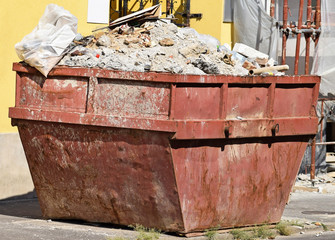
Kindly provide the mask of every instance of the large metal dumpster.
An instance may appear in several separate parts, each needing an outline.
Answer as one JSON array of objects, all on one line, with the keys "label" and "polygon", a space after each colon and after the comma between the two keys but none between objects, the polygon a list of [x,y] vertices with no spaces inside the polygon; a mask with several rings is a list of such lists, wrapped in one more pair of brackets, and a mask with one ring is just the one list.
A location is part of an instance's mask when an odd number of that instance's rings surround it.
[{"label": "large metal dumpster", "polygon": [[315,112],[320,79],[314,76],[252,77],[175,75],[162,73],[125,72],[97,69],[56,67],[46,79],[34,69],[16,62],[13,67],[16,72],[16,103],[9,113],[13,124],[18,127],[44,218],[56,219],[78,219],[95,222],[105,222],[123,225],[138,224],[167,231],[189,233],[215,227],[225,228],[279,222],[308,142],[316,134],[318,121]]}]

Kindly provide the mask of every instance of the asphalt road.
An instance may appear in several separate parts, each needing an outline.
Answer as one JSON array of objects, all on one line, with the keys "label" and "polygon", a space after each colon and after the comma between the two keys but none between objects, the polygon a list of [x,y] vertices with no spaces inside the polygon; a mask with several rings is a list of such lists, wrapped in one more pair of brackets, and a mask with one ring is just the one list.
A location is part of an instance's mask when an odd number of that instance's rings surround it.
[{"label": "asphalt road", "polygon": [[[0,240],[17,240],[19,239],[30,240],[107,240],[116,237],[122,237],[126,239],[136,239],[138,233],[129,229],[121,229],[113,225],[93,224],[83,222],[73,221],[64,222],[60,221],[45,220],[42,217],[37,198],[27,199],[8,199],[4,201],[0,201]],[[284,212],[283,219],[290,220],[295,220],[307,223],[316,222],[320,222],[329,226],[335,229],[335,194],[329,194],[305,193],[296,193],[292,194],[291,199]],[[275,239],[306,240],[310,239],[331,240],[335,240],[335,231],[331,232],[323,232],[321,227],[307,231],[303,234],[298,233],[292,236],[286,237],[278,237]],[[165,239],[174,240],[183,238],[170,235],[161,234],[160,240]],[[208,238],[206,237],[190,238],[191,239],[203,240]],[[218,239],[225,239],[226,235],[220,235]]]},{"label": "asphalt road", "polygon": [[295,193],[291,194],[291,199],[289,203],[286,207],[282,216],[286,219],[300,219],[301,221],[320,222],[326,224],[335,225],[335,194],[322,194],[314,192],[303,192],[299,193]]},{"label": "asphalt road", "polygon": [[320,234],[319,232],[317,233],[312,233],[300,235],[297,235],[285,237],[279,236],[281,237],[276,237],[276,240],[315,240],[313,239],[322,240],[335,240],[335,232],[325,232]]}]

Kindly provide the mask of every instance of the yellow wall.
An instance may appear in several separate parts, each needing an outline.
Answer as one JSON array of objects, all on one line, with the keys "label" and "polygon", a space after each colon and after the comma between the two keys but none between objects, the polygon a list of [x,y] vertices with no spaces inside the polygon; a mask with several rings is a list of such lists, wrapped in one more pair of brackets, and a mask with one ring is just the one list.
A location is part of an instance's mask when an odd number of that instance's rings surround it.
[{"label": "yellow wall", "polygon": [[208,34],[212,36],[217,38],[222,44],[226,43],[231,44],[232,40],[232,25],[229,23],[223,23],[224,0],[210,0],[206,1],[200,0],[191,0],[191,13],[203,13],[201,20],[195,19],[191,19],[191,27],[196,29],[200,33],[204,34]]},{"label": "yellow wall", "polygon": [[7,0],[0,0],[1,5],[0,16],[0,34],[1,38],[0,51],[1,55],[0,60],[0,80],[1,84],[0,93],[0,133],[16,131],[16,128],[11,127],[10,120],[8,117],[8,108],[15,105],[15,74],[11,71],[13,62],[19,61],[14,48],[14,45],[22,39],[26,35],[31,32],[36,25],[43,14],[46,6],[51,3],[54,3],[65,8],[78,18],[78,32],[82,33],[83,35],[90,34],[91,30],[101,25],[86,23],[87,15],[87,0],[16,0],[9,1]]},{"label": "yellow wall", "polygon": [[[0,0],[1,5],[0,16],[0,34],[1,38],[0,51],[1,55],[0,60],[0,80],[1,84],[0,93],[0,133],[16,131],[16,128],[11,127],[10,120],[8,117],[8,108],[14,106],[15,92],[15,73],[11,71],[13,62],[19,61],[14,49],[14,45],[22,39],[26,35],[31,32],[38,22],[44,11],[47,4],[54,3],[65,8],[78,18],[78,32],[84,35],[90,34],[92,30],[102,25],[94,24],[89,24],[86,22],[87,16],[87,0],[31,0]],[[213,35],[223,43],[231,43],[231,24],[222,23],[223,15],[223,8],[224,0],[211,0],[207,1],[199,0],[191,0],[191,13],[202,13],[203,17],[200,21],[195,19],[191,19],[191,27],[195,28],[200,33]],[[133,11],[138,10],[138,5],[134,5],[131,1],[128,6],[133,6]],[[153,6],[151,0],[145,7]],[[164,3],[161,10],[165,11],[165,5]],[[174,5],[178,7],[179,2]]]}]

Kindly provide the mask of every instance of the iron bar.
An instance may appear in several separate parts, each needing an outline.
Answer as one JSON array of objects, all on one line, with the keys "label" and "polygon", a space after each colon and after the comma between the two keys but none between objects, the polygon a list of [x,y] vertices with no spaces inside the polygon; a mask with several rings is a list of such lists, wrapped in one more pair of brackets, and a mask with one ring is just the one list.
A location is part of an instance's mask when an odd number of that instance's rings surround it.
[{"label": "iron bar", "polygon": [[315,137],[314,137],[311,144],[311,165],[310,178],[311,180],[315,179],[315,158],[316,142]]},{"label": "iron bar", "polygon": [[323,132],[322,134],[323,128],[323,122],[324,114],[323,116],[324,110],[324,101],[321,101],[321,124],[320,137],[320,141],[323,142]]},{"label": "iron bar", "polygon": [[[310,47],[311,33],[309,33],[305,32],[304,35],[305,35],[306,45],[305,63],[305,73],[306,75],[309,74],[309,70],[310,54]],[[312,0],[308,0],[307,7],[307,28],[310,29],[311,27],[311,23],[312,5]]]},{"label": "iron bar", "polygon": [[[316,17],[315,15],[316,23],[316,27],[318,30],[321,26],[321,0],[317,0],[316,9]],[[319,39],[319,35],[321,34],[317,34],[315,40],[315,46],[317,46]]]},{"label": "iron bar", "polygon": [[[294,73],[296,75],[298,75],[299,65],[300,46],[301,42],[301,33],[297,33],[296,48],[295,62]],[[298,25],[298,29],[301,29],[302,25],[303,12],[304,0],[300,0],[299,11]]]},{"label": "iron bar", "polygon": [[186,26],[189,27],[190,25],[190,10],[191,0],[186,0]]},{"label": "iron bar", "polygon": [[283,29],[282,52],[282,65],[285,65],[286,63],[286,46],[288,34],[286,32],[287,27],[288,11],[288,0],[284,0],[283,13]]},{"label": "iron bar", "polygon": [[310,176],[311,180],[315,179],[315,149],[318,144],[318,146],[329,145],[335,145],[335,142],[323,142],[323,133],[322,135],[323,127],[323,120],[324,114],[323,116],[324,106],[324,102],[327,101],[335,101],[335,98],[319,98],[318,101],[321,101],[321,117],[320,115],[321,121],[320,138],[320,142],[316,143],[316,138],[313,139],[311,145],[310,143],[311,149],[311,169]]},{"label": "iron bar", "polygon": [[303,27],[302,29],[299,29],[295,27],[293,28],[287,28],[286,32],[288,33],[292,32],[291,33],[297,34],[299,33],[308,34],[321,33],[321,29],[314,29],[312,28],[308,29]]},{"label": "iron bar", "polygon": [[167,18],[171,13],[170,14],[171,8],[171,1],[170,0],[166,0],[166,14]]},{"label": "iron bar", "polygon": [[118,3],[119,7],[118,5],[119,9],[118,13],[119,11],[119,17],[120,17],[124,16],[121,14],[123,14],[122,7],[123,4],[121,3],[124,1],[120,0],[119,1],[119,5]]},{"label": "iron bar", "polygon": [[144,9],[144,5],[143,0],[140,0],[140,6],[139,8],[140,10]]},{"label": "iron bar", "polygon": [[271,0],[270,13],[270,15],[273,19],[275,15],[275,0]]},{"label": "iron bar", "polygon": [[127,15],[128,7],[128,0],[123,0],[123,16],[126,16]]}]

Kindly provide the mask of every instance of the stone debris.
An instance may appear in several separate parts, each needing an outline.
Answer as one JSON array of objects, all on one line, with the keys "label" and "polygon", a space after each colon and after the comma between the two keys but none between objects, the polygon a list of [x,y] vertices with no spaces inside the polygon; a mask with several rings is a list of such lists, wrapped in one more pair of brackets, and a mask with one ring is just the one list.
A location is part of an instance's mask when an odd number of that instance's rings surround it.
[{"label": "stone debris", "polygon": [[174,41],[172,39],[168,38],[165,38],[161,40],[160,39],[159,44],[162,46],[173,46],[174,45]]},{"label": "stone debris", "polygon": [[299,192],[303,191],[304,192],[316,192],[325,194],[334,193],[335,193],[335,178],[329,176],[329,174],[320,174],[316,175],[314,181],[310,180],[310,175],[308,174],[299,174],[296,180],[295,185],[293,189],[294,191]]},{"label": "stone debris", "polygon": [[85,38],[75,40],[73,49],[61,59],[58,65],[63,65],[75,67],[99,68],[126,71],[147,72],[147,71],[202,75],[207,74],[240,75],[248,75],[248,70],[252,69],[259,68],[258,63],[230,50],[225,47],[220,48],[220,42],[216,39],[208,35],[204,35],[197,33],[193,28],[180,28],[173,24],[160,20],[146,22],[140,27],[128,26],[127,24],[111,29],[105,29]]}]

